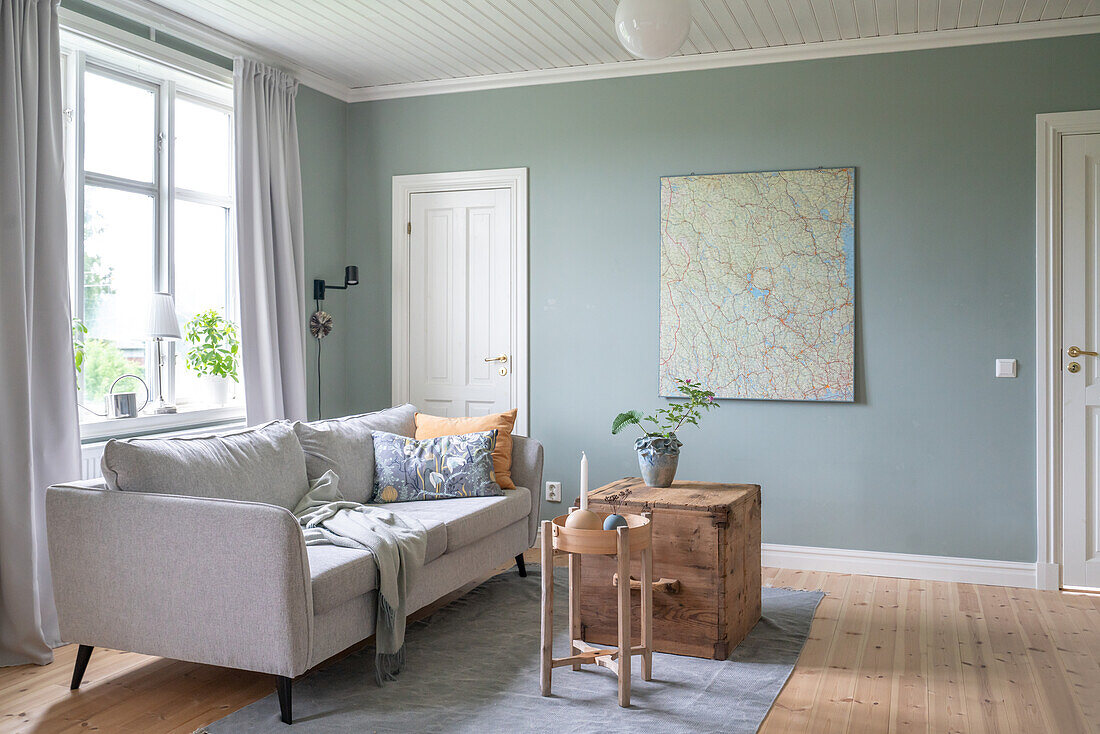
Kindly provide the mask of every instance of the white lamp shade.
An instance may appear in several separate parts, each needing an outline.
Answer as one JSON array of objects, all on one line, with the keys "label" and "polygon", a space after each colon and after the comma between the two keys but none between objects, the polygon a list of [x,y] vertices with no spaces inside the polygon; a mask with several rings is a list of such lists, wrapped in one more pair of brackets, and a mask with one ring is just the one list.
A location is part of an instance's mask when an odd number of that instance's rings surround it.
[{"label": "white lamp shade", "polygon": [[166,339],[182,339],[175,310],[173,295],[160,293],[153,293],[148,332],[150,337]]},{"label": "white lamp shade", "polygon": [[666,57],[678,51],[687,38],[691,24],[691,10],[689,0],[620,0],[615,13],[615,28],[619,41],[628,52],[641,59],[658,59]]}]

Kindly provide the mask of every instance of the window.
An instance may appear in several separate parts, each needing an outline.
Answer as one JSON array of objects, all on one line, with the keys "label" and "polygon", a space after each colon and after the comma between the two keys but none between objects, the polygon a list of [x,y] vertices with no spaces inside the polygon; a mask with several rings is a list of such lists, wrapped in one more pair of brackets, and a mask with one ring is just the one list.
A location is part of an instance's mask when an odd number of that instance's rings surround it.
[{"label": "window", "polygon": [[[212,313],[236,326],[239,322],[234,222],[231,88],[76,36],[67,37],[64,57],[69,131],[66,154],[70,193],[74,342],[83,343],[83,359],[77,371],[84,437],[163,427],[217,422],[243,415],[242,385],[234,380],[197,374],[187,357],[192,347],[185,325],[195,316]],[[140,417],[124,426],[105,418],[105,398],[115,380],[127,374],[141,377],[152,395]],[[154,292],[173,294],[182,340],[157,342],[149,336],[149,316]],[[124,377],[114,391],[137,391],[140,405],[145,393],[138,381]],[[158,394],[178,411],[173,415],[156,415]]]}]

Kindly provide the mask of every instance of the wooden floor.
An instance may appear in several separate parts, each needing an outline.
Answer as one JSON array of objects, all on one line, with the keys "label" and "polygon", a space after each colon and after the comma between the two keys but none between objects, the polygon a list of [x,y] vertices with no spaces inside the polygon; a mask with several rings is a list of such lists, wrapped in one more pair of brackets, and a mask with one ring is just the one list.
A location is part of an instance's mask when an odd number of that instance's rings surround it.
[{"label": "wooden floor", "polygon": [[1100,597],[1062,592],[861,576],[765,569],[765,585],[824,590],[828,594],[819,607],[808,640],[794,672],[760,730],[764,734],[783,732],[993,732],[1071,734],[1100,731]]},{"label": "wooden floor", "polygon": [[[765,569],[765,585],[826,591],[795,672],[761,728],[763,734],[843,732],[993,732],[1071,734],[1100,731],[1100,596],[838,574]],[[0,732],[190,732],[274,691],[273,676],[96,649],[80,691],[68,691],[76,646],[58,648],[53,665],[0,669]]]}]

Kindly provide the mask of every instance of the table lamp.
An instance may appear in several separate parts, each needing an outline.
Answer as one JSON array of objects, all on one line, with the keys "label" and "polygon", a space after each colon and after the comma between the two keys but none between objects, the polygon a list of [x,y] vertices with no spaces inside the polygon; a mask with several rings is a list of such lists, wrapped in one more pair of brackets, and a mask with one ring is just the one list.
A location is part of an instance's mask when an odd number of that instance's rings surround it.
[{"label": "table lamp", "polygon": [[158,388],[157,403],[153,413],[160,414],[173,414],[177,412],[176,406],[165,403],[163,395],[163,374],[164,358],[162,344],[164,340],[178,340],[182,338],[180,331],[175,309],[173,295],[164,293],[153,293],[148,332],[156,343],[156,353],[158,376],[157,386]]}]

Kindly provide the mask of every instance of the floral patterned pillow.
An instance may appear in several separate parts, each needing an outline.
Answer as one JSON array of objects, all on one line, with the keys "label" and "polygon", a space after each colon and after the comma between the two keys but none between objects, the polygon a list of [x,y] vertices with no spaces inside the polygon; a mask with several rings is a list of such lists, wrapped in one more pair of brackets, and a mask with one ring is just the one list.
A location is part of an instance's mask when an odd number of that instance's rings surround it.
[{"label": "floral patterned pillow", "polygon": [[492,454],[496,442],[497,430],[419,440],[380,431],[372,431],[375,456],[374,486],[371,503],[384,503],[469,497],[502,496],[503,492],[495,481]]}]

